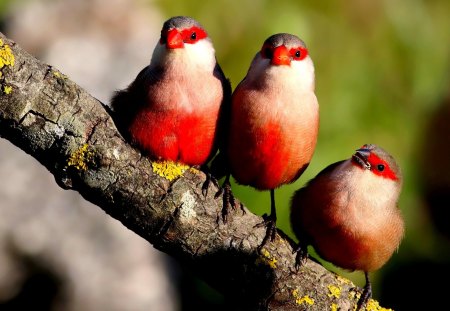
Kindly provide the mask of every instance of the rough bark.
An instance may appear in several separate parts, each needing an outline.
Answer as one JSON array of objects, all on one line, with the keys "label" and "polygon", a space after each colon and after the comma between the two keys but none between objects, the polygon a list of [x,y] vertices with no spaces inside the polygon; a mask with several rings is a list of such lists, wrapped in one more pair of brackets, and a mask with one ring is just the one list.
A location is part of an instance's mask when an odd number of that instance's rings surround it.
[{"label": "rough bark", "polygon": [[244,208],[246,212],[233,211],[225,224],[221,221],[222,199],[214,197],[218,187],[211,184],[206,198],[202,193],[205,174],[188,169],[179,179],[171,181],[154,173],[151,162],[123,140],[104,106],[56,69],[37,60],[0,32],[0,136],[7,139],[35,158],[53,174],[57,183],[63,188],[77,191],[87,200],[95,204],[160,250],[169,254],[193,270],[210,284],[224,294],[231,309],[257,310],[352,310],[356,304],[361,289],[354,286],[351,282],[328,271],[310,259],[297,272],[294,267],[293,242],[279,230],[274,242],[269,244],[258,254],[257,249],[265,233],[265,228],[254,228],[263,219]]}]

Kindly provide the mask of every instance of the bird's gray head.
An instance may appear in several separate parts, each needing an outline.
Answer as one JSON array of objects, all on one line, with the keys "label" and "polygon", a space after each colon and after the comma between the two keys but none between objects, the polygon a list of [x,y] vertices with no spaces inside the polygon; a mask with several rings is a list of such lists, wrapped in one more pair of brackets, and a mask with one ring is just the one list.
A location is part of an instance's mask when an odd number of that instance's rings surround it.
[{"label": "bird's gray head", "polygon": [[162,31],[166,30],[167,31],[171,29],[185,29],[193,27],[197,27],[203,29],[203,28],[199,22],[198,22],[194,19],[190,17],[184,16],[177,16],[171,18],[164,22],[162,29]]},{"label": "bird's gray head", "polygon": [[283,45],[287,47],[288,48],[294,48],[301,47],[305,49],[307,48],[305,43],[301,39],[294,35],[286,33],[279,33],[273,35],[266,39],[263,45],[271,46],[274,48]]}]

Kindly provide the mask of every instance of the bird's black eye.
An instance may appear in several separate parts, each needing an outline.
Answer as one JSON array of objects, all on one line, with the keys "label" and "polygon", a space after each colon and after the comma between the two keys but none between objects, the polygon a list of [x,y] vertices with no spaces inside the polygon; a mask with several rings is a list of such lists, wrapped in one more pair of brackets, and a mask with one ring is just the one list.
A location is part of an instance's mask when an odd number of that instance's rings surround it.
[{"label": "bird's black eye", "polygon": [[299,58],[301,54],[299,50],[297,50],[295,54],[296,57]]},{"label": "bird's black eye", "polygon": [[196,36],[196,32],[193,32],[190,37],[192,41],[193,40],[196,40],[197,34]]},{"label": "bird's black eye", "polygon": [[382,164],[378,164],[377,166],[377,170],[381,172],[385,169],[385,166]]}]

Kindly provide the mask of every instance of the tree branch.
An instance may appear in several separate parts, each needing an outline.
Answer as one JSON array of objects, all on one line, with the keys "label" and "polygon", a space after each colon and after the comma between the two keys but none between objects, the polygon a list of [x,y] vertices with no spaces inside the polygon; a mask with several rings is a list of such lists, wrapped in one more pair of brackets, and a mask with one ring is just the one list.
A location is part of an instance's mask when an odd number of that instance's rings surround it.
[{"label": "tree branch", "polygon": [[160,250],[171,255],[195,270],[197,274],[225,295],[231,309],[256,310],[350,310],[355,306],[361,290],[347,280],[329,272],[311,259],[297,272],[294,267],[295,257],[292,253],[293,242],[279,230],[275,242],[269,244],[258,254],[257,249],[265,234],[265,228],[254,228],[263,219],[248,211],[244,214],[240,211],[232,212],[226,224],[221,221],[222,200],[213,198],[218,188],[211,184],[207,196],[203,196],[201,188],[205,180],[205,174],[188,169],[181,178],[170,181],[153,172],[152,163],[124,141],[117,131],[112,120],[102,104],[53,67],[43,64],[0,33],[0,136],[6,138],[35,158],[51,172],[61,187],[78,191],[85,199],[95,204]]}]

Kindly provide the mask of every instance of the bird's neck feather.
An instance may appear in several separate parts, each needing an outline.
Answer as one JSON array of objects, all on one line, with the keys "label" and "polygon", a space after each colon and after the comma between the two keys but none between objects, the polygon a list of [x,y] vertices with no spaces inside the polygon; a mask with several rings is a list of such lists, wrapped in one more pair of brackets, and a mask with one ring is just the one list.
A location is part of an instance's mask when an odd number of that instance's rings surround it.
[{"label": "bird's neck feather", "polygon": [[[214,49],[210,40],[206,39],[202,39],[194,44],[185,44],[183,48],[169,50],[163,45],[159,43],[156,46],[153,53],[150,65],[150,69],[157,67],[163,68],[167,72],[172,73],[170,74],[187,73],[198,71],[206,71],[210,73],[213,71],[216,64],[215,53]],[[183,70],[179,70],[179,68],[183,68]]]},{"label": "bird's neck feather", "polygon": [[396,181],[376,175],[369,170],[358,167],[353,164],[351,160],[347,160],[338,168],[334,174],[335,180],[345,186],[356,202],[368,202],[365,204],[357,204],[362,210],[367,206],[368,210],[364,212],[378,212],[373,209],[396,206],[399,194],[399,187]]},{"label": "bird's neck feather", "polygon": [[300,92],[314,92],[315,86],[315,78],[314,67],[311,59],[309,56],[301,61],[292,61],[289,66],[285,65],[278,66],[270,64],[270,60],[262,58],[258,53],[252,63],[246,78],[249,84],[256,84],[261,86],[261,88],[274,87],[274,88],[285,87],[298,90]]}]

